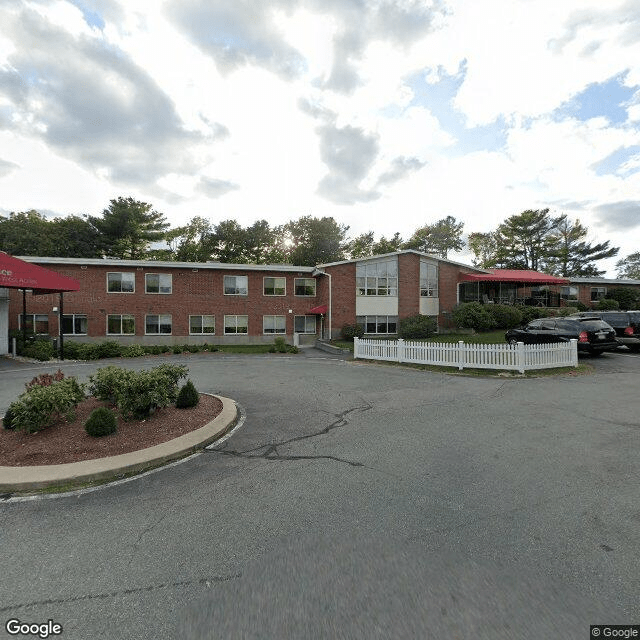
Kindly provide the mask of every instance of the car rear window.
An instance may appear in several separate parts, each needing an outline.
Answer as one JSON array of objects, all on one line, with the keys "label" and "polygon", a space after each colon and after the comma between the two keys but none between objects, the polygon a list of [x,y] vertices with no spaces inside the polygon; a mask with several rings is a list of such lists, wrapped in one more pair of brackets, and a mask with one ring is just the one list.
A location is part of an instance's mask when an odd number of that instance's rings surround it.
[{"label": "car rear window", "polygon": [[629,318],[628,314],[624,313],[604,313],[600,318],[612,326],[622,326],[626,327],[629,323]]},{"label": "car rear window", "polygon": [[584,330],[591,331],[603,329],[609,329],[610,325],[602,320],[590,318],[586,318],[579,320],[580,325]]}]

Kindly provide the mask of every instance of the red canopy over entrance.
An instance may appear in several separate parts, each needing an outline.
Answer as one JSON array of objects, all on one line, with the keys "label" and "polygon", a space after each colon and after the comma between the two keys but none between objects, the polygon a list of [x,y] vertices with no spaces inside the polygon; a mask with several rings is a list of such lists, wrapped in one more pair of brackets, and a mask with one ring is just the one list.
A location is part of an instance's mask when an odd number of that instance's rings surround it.
[{"label": "red canopy over entrance", "polygon": [[568,284],[569,280],[565,278],[561,278],[531,270],[489,269],[491,273],[481,274],[463,274],[461,279],[464,281],[483,282],[516,282],[540,285],[547,284]]},{"label": "red canopy over entrance", "polygon": [[321,305],[310,309],[307,313],[311,314],[315,314],[326,315],[327,313],[327,305]]},{"label": "red canopy over entrance", "polygon": [[77,291],[81,288],[79,282],[72,278],[66,277],[42,267],[24,261],[0,251],[0,287],[24,289],[32,289],[34,294],[53,293],[68,291]]}]

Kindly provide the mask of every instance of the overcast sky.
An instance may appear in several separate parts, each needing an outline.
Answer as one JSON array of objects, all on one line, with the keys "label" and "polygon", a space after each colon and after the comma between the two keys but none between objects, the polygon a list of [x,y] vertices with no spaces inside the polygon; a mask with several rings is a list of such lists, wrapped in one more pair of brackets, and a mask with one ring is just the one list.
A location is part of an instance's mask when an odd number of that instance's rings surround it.
[{"label": "overcast sky", "polygon": [[[274,225],[305,215],[336,217],[354,235],[371,230],[388,237],[398,230],[406,239],[415,228],[451,215],[465,222],[465,233],[493,230],[504,218],[528,209],[549,207],[554,214],[566,213],[589,227],[591,241],[610,240],[622,257],[640,249],[640,2],[633,0],[341,0],[0,0],[0,213],[36,209],[49,215],[98,214],[117,196],[129,196],[152,203],[175,227],[198,215],[215,222],[232,217],[245,226],[262,217]],[[601,263],[613,278],[615,259]]]}]

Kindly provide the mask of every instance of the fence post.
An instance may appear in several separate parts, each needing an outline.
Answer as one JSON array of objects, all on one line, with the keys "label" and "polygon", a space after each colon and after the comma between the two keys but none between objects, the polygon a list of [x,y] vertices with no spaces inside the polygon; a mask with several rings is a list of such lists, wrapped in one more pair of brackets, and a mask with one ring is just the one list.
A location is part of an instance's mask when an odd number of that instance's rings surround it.
[{"label": "fence post", "polygon": [[464,341],[459,341],[458,344],[458,366],[459,370],[463,370],[465,363],[465,345]]},{"label": "fence post", "polygon": [[517,360],[518,371],[523,375],[525,371],[525,359],[524,342],[517,342],[517,356],[516,360]]},{"label": "fence post", "polygon": [[402,363],[403,361],[404,363],[405,355],[405,350],[404,339],[400,338],[397,342],[397,354],[398,362]]},{"label": "fence post", "polygon": [[571,356],[571,363],[574,367],[578,368],[578,363],[577,342],[577,338],[576,340],[575,338],[570,340],[571,347],[572,351]]},{"label": "fence post", "polygon": [[354,359],[357,359],[359,356],[359,338],[356,336],[354,336]]}]

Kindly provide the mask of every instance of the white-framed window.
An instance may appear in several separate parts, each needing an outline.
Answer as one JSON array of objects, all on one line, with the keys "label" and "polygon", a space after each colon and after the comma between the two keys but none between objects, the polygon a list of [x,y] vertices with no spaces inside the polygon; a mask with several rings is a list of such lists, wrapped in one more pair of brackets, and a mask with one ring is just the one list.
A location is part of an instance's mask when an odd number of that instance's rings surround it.
[{"label": "white-framed window", "polygon": [[286,334],[286,317],[278,315],[263,315],[263,334]]},{"label": "white-framed window", "polygon": [[131,293],[135,292],[135,272],[109,272],[107,275],[107,292]]},{"label": "white-framed window", "polygon": [[590,301],[598,301],[601,299],[606,297],[607,289],[606,287],[591,287],[590,294]]},{"label": "white-framed window", "polygon": [[397,316],[372,315],[368,316],[356,316],[356,324],[363,327],[365,334],[393,334],[397,333],[397,324],[398,320]]},{"label": "white-framed window", "polygon": [[107,335],[135,335],[135,319],[133,315],[125,314],[111,314],[107,316]]},{"label": "white-framed window", "polygon": [[62,328],[63,334],[72,335],[87,335],[88,322],[86,314],[64,314],[62,320]]},{"label": "white-framed window", "polygon": [[574,301],[578,299],[578,286],[560,286],[560,298],[566,300],[574,300]]},{"label": "white-framed window", "polygon": [[294,288],[295,296],[305,296],[316,297],[316,282],[315,278],[294,278]]},{"label": "white-framed window", "polygon": [[145,293],[152,294],[172,294],[172,274],[154,273],[147,273],[145,276]]},{"label": "white-framed window", "polygon": [[248,334],[248,315],[224,315],[224,334]]},{"label": "white-framed window", "polygon": [[190,334],[215,334],[215,315],[189,315],[189,330]]},{"label": "white-framed window", "polygon": [[162,334],[172,334],[172,316],[169,314],[152,314],[145,316],[145,334],[149,335]]},{"label": "white-framed window", "polygon": [[438,269],[437,265],[432,263],[421,260],[420,263],[420,297],[438,297]]},{"label": "white-framed window", "polygon": [[[26,328],[28,331],[32,331],[36,334],[49,334],[49,320],[47,314],[26,314]],[[19,329],[22,329],[23,314],[19,314],[18,319],[18,323]]]},{"label": "white-framed window", "polygon": [[397,296],[398,284],[398,267],[397,258],[386,260],[356,264],[356,292],[358,296]]},{"label": "white-framed window", "polygon": [[224,295],[237,295],[244,296],[248,295],[248,276],[224,276]]},{"label": "white-framed window", "polygon": [[264,277],[263,282],[263,294],[266,296],[282,296],[286,295],[286,277]]},{"label": "white-framed window", "polygon": [[294,316],[294,330],[296,333],[309,334],[316,334],[316,315],[304,315],[302,316]]}]

